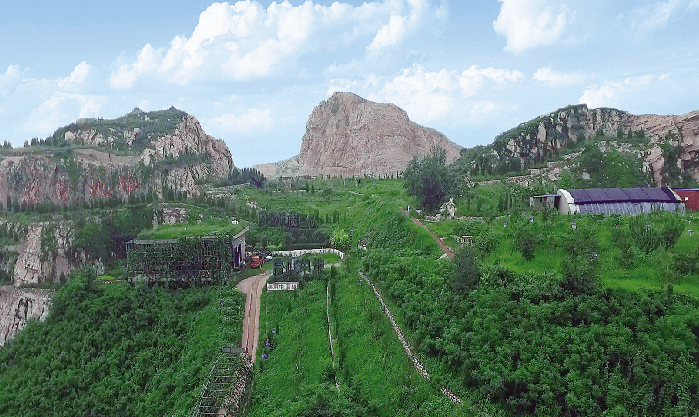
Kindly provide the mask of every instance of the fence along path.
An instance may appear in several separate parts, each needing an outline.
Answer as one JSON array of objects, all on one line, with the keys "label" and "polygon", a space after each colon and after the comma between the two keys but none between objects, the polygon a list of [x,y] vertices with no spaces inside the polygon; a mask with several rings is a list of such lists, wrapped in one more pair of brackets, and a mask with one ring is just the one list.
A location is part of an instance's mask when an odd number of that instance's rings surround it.
[{"label": "fence along path", "polygon": [[[365,279],[367,283],[372,289],[384,310],[384,311],[390,322],[392,327],[403,347],[407,355],[417,372],[421,374],[424,378],[430,379],[430,375],[424,366],[414,354],[409,343],[405,338],[393,315],[379,291],[363,273],[359,272],[359,274],[364,281]],[[444,387],[440,388],[440,392],[456,404],[459,404],[463,401],[451,391]]]}]

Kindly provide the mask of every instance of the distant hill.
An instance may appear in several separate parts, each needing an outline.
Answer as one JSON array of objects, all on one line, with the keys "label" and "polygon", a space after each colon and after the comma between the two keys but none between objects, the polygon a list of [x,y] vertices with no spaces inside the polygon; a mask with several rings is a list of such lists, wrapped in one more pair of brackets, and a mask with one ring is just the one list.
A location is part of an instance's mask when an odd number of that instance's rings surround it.
[{"label": "distant hill", "polygon": [[162,198],[163,193],[179,193],[195,196],[201,193],[201,179],[216,177],[227,177],[234,167],[230,151],[223,141],[207,135],[194,117],[172,107],[166,111],[144,112],[137,108],[123,117],[115,119],[81,119],[57,130],[45,140],[32,140],[31,145],[21,148],[0,150],[0,205],[7,209],[29,206],[70,206],[112,199],[123,200],[151,195]]},{"label": "distant hill", "polygon": [[[602,156],[614,152],[624,156],[617,158],[628,164],[632,159],[639,159],[639,172],[647,174],[649,185],[685,186],[695,184],[699,177],[699,110],[682,115],[634,115],[624,111],[610,108],[589,109],[585,104],[566,107],[524,123],[497,136],[492,144],[462,150],[458,165],[465,174],[472,176],[498,174],[526,174],[545,175],[555,180],[563,173],[576,172],[586,179],[590,176],[590,169],[600,169],[598,162],[606,162]],[[531,173],[527,168],[536,168]]]},{"label": "distant hill", "polygon": [[314,108],[309,118],[298,157],[276,163],[254,166],[266,176],[271,178],[290,175],[309,176],[328,175],[348,177],[366,175],[376,177],[395,176],[404,169],[413,157],[428,154],[433,146],[439,146],[447,150],[447,158],[449,162],[458,158],[461,147],[436,130],[421,126],[411,121],[406,112],[394,105],[371,102],[352,93],[335,93],[331,97]]}]

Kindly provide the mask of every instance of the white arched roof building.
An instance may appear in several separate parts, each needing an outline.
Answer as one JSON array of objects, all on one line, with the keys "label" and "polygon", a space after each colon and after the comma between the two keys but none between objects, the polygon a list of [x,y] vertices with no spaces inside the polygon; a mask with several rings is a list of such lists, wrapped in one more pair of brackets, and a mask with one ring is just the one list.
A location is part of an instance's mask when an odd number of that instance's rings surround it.
[{"label": "white arched roof building", "polygon": [[559,197],[557,203],[558,210],[563,214],[591,213],[616,214],[633,214],[646,213],[657,210],[685,212],[685,207],[683,201],[672,189],[664,187],[662,188],[627,188],[621,189],[615,188],[593,189],[559,189],[557,193]]}]

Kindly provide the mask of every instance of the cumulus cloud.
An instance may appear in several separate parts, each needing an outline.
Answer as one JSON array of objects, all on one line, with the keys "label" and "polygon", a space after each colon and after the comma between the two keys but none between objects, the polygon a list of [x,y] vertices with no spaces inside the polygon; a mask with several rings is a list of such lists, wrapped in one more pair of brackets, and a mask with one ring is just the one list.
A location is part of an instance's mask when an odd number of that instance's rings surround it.
[{"label": "cumulus cloud", "polygon": [[[410,10],[408,14],[404,16],[396,12],[391,13],[389,20],[386,24],[379,29],[371,43],[366,48],[371,54],[376,55],[386,48],[394,45],[400,42],[409,31],[413,30],[420,25],[424,12],[429,6],[426,0],[407,0],[410,6]],[[435,11],[435,15],[441,19],[445,18],[447,5],[443,2]]]},{"label": "cumulus cloud", "polygon": [[442,118],[453,109],[455,101],[454,92],[459,88],[456,72],[443,69],[438,72],[425,71],[421,66],[415,66],[409,69],[404,69],[402,73],[384,85],[382,89],[375,96],[378,101],[388,101],[396,104],[421,121],[426,122]]},{"label": "cumulus cloud", "polygon": [[601,85],[591,85],[586,88],[579,100],[579,104],[586,104],[592,108],[608,106],[613,104],[615,98],[619,96],[643,86],[648,85],[653,79],[653,75],[642,75],[644,76],[630,77],[626,78],[620,81],[608,81]]},{"label": "cumulus cloud", "polygon": [[57,80],[57,84],[59,89],[64,90],[68,90],[73,89],[79,86],[87,77],[90,71],[91,66],[84,61],[75,67],[70,76]]},{"label": "cumulus cloud", "polygon": [[568,73],[552,70],[550,66],[543,68],[539,68],[533,76],[534,80],[541,82],[550,86],[562,86],[579,84],[585,81],[585,76],[581,74],[573,72],[574,73]]},{"label": "cumulus cloud", "polygon": [[497,68],[480,68],[474,65],[462,72],[459,78],[459,84],[464,95],[468,97],[478,94],[483,88],[484,84],[488,81],[497,84],[521,82],[524,78],[522,73],[517,70],[495,69]]},{"label": "cumulus cloud", "polygon": [[370,52],[376,53],[380,52],[383,48],[396,44],[404,35],[406,31],[406,19],[402,16],[396,14],[392,14],[388,23],[380,29],[369,46],[367,48]]},{"label": "cumulus cloud", "polygon": [[480,101],[475,103],[471,109],[470,114],[470,118],[473,120],[480,120],[488,118],[498,109],[495,103],[491,101]]},{"label": "cumulus cloud", "polygon": [[146,44],[139,53],[137,60],[131,64],[122,65],[116,72],[111,75],[110,80],[111,86],[116,89],[121,89],[130,88],[139,77],[144,74],[158,67],[158,63],[161,59],[161,52],[154,49],[150,44]]},{"label": "cumulus cloud", "polygon": [[497,0],[502,3],[500,13],[493,23],[495,32],[508,38],[505,50],[515,53],[519,53],[534,47],[553,44],[561,39],[574,17],[574,12],[566,5],[554,0]]},{"label": "cumulus cloud", "polygon": [[225,128],[238,131],[244,131],[249,132],[255,130],[260,130],[267,131],[272,128],[273,124],[270,109],[266,108],[252,108],[242,113],[229,113],[210,120],[211,124],[219,125]]},{"label": "cumulus cloud", "polygon": [[17,117],[17,130],[36,136],[50,134],[58,127],[69,123],[80,117],[93,117],[98,115],[106,101],[105,97],[92,94],[84,94],[82,91],[91,72],[92,66],[84,61],[74,67],[70,74],[64,77],[38,79],[27,76],[28,70],[23,73],[18,66],[10,66],[4,74],[0,74],[0,96],[7,85],[18,85],[14,93],[10,92],[7,102],[13,105],[12,111]]},{"label": "cumulus cloud", "polygon": [[76,119],[76,117],[94,117],[98,115],[105,101],[103,97],[88,95],[57,92],[31,111],[25,122],[23,127],[26,132],[45,135],[52,133],[58,127],[66,124]]},{"label": "cumulus cloud", "polygon": [[[415,65],[402,71],[391,80],[379,82],[376,77],[368,77],[360,82],[356,80],[333,80],[328,92],[342,90],[368,91],[367,98],[376,101],[394,103],[407,111],[410,116],[420,123],[427,123],[437,120],[443,120],[455,113],[468,116],[464,111],[471,106],[465,100],[504,86],[521,82],[524,77],[520,71],[494,68],[481,68],[475,65],[461,71],[442,69],[438,71],[429,71],[419,65]],[[488,108],[484,103],[478,105],[474,113],[484,113]]]},{"label": "cumulus cloud", "polygon": [[358,46],[369,55],[375,55],[395,45],[423,24],[426,16],[444,17],[446,8],[444,1],[433,8],[428,0],[402,0],[366,2],[357,7],[344,3],[336,2],[326,6],[307,1],[297,7],[286,1],[280,3],[274,2],[266,8],[256,1],[245,0],[234,3],[214,3],[201,13],[198,23],[189,37],[182,35],[176,36],[167,47],[154,48],[149,44],[143,48],[135,62],[122,64],[110,75],[112,88],[131,88],[138,79],[147,74],[157,74],[174,83],[184,85],[199,77],[217,77],[226,79],[243,80],[277,74],[290,73],[293,67],[304,54],[317,51],[337,52],[338,44]]}]

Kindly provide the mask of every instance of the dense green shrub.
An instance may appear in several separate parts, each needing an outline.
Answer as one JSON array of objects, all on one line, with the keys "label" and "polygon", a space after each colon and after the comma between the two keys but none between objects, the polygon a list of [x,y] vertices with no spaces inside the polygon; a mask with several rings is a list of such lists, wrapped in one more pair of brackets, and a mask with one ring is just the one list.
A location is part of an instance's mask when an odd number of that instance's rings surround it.
[{"label": "dense green shrub", "polygon": [[244,298],[232,289],[216,288],[182,291],[173,291],[141,285],[111,284],[106,286],[97,282],[94,271],[83,270],[74,274],[53,299],[50,313],[44,323],[30,321],[26,328],[0,350],[0,415],[15,416],[44,416],[110,415],[129,416],[160,415],[188,415],[196,403],[202,385],[209,371],[212,359],[223,343],[239,340]]},{"label": "dense green shrub", "polygon": [[454,280],[452,283],[452,289],[456,292],[462,294],[467,292],[472,287],[478,284],[481,276],[481,272],[478,266],[475,254],[469,246],[463,246],[455,255],[454,263],[455,265],[455,275]]},{"label": "dense green shrub", "polygon": [[629,219],[629,234],[633,237],[637,247],[647,254],[651,253],[661,245],[661,238],[660,233],[655,229],[651,223],[646,223],[649,221],[648,217],[637,216]]}]

